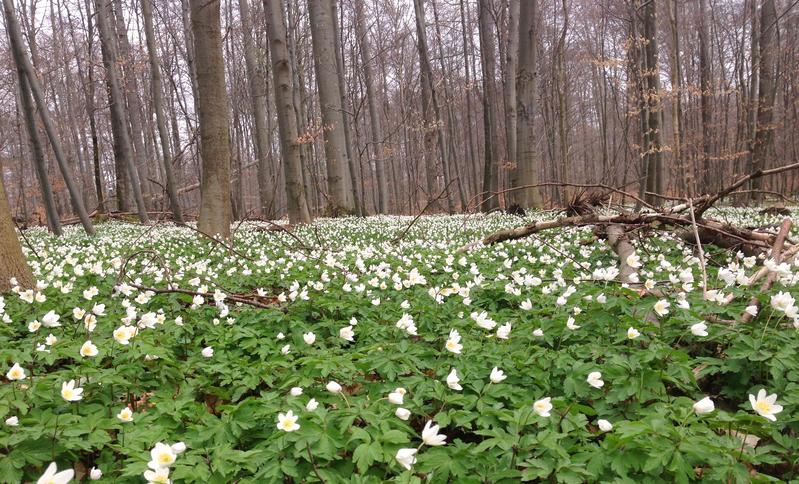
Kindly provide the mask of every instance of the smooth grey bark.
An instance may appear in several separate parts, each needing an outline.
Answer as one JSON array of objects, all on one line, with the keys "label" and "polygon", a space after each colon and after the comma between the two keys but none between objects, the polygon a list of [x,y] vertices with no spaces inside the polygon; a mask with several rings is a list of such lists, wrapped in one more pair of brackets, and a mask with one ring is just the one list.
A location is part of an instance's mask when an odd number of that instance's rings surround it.
[{"label": "smooth grey bark", "polygon": [[378,101],[374,86],[374,73],[371,47],[363,11],[364,7],[363,2],[355,2],[356,28],[360,48],[364,79],[369,112],[371,136],[370,146],[377,180],[377,186],[378,213],[387,213],[389,196],[385,166],[385,158],[383,154],[383,139],[382,124],[378,109]]},{"label": "smooth grey bark", "polygon": [[480,0],[478,4],[478,14],[480,49],[482,59],[483,109],[485,140],[485,152],[483,172],[483,183],[480,209],[484,212],[489,212],[499,207],[498,188],[499,174],[498,157],[496,153],[497,133],[496,118],[494,108],[496,104],[496,59],[493,42],[492,23],[488,9],[490,8],[490,0]]},{"label": "smooth grey bark", "polygon": [[307,4],[312,37],[314,62],[324,134],[324,147],[327,165],[328,213],[333,216],[356,213],[352,194],[347,185],[349,165],[344,134],[344,123],[337,70],[335,43],[333,25],[334,21],[329,2],[322,0],[308,0]]},{"label": "smooth grey bark", "polygon": [[424,144],[422,157],[424,164],[426,179],[426,197],[431,211],[440,210],[441,206],[437,198],[437,180],[438,174],[435,151],[435,136],[438,129],[433,104],[433,93],[432,70],[430,64],[427,43],[425,14],[423,0],[414,0],[414,5],[417,39],[417,48],[420,60],[420,79],[422,95],[422,107],[424,124],[423,129],[424,133],[423,140]]},{"label": "smooth grey bark", "polygon": [[149,219],[143,198],[137,170],[134,162],[133,151],[129,135],[124,96],[119,81],[116,57],[109,20],[111,7],[110,0],[95,0],[97,25],[100,36],[103,61],[105,67],[111,118],[111,124],[114,141],[114,154],[121,165],[125,167],[130,181],[130,186],[137,209],[138,217],[142,223],[148,223]]},{"label": "smooth grey bark", "polygon": [[[538,180],[538,174],[535,125],[535,119],[537,84],[537,34],[536,30],[538,0],[524,0],[520,6],[518,34],[518,62],[516,72],[517,115],[516,134],[516,153],[517,167],[511,178],[511,186],[515,188],[535,184]],[[511,195],[511,200],[522,208],[542,208],[543,204],[539,188],[534,187],[515,190]]]},{"label": "smooth grey bark", "polygon": [[141,6],[150,67],[151,85],[153,108],[160,141],[162,160],[166,182],[166,189],[174,221],[181,225],[184,221],[180,205],[172,164],[172,151],[170,145],[169,135],[166,124],[166,117],[164,112],[163,89],[161,77],[161,67],[155,40],[151,0],[141,0]]},{"label": "smooth grey bark", "polygon": [[344,53],[339,26],[339,19],[337,5],[337,0],[329,0],[333,19],[334,49],[336,53],[336,60],[337,74],[339,81],[339,96],[341,100],[345,143],[349,170],[349,189],[352,193],[354,205],[358,216],[366,216],[368,213],[366,207],[364,190],[362,169],[359,155],[357,163],[356,158],[353,152],[353,147],[350,123],[347,118],[348,113],[344,110],[349,108],[348,101],[345,90],[344,67]]},{"label": "smooth grey bark", "polygon": [[3,4],[9,38],[16,67],[24,73],[30,90],[38,109],[40,118],[44,126],[58,165],[69,194],[71,203],[87,234],[94,235],[95,231],[91,221],[83,203],[82,198],[70,172],[68,163],[54,125],[49,115],[47,102],[44,96],[35,71],[23,49],[23,42],[20,28],[14,12],[14,7],[11,0],[3,0]]},{"label": "smooth grey bark", "polygon": [[141,103],[138,97],[139,88],[130,46],[127,34],[127,27],[124,20],[122,2],[121,0],[114,0],[111,6],[114,22],[108,24],[110,30],[116,33],[117,42],[115,51],[117,61],[119,78],[119,86],[126,104],[125,113],[128,121],[129,131],[129,138],[131,142],[134,164],[139,182],[145,206],[151,201],[150,184],[148,180],[149,166],[143,135],[143,127]]},{"label": "smooth grey bark", "polygon": [[229,105],[225,82],[224,61],[222,53],[222,41],[220,0],[190,0],[190,17],[194,42],[196,81],[198,90],[197,109],[199,121],[202,166],[200,211],[198,221],[198,229],[207,235],[218,236],[225,240],[230,240],[230,227],[232,216],[230,178],[230,160]]},{"label": "smooth grey bark", "polygon": [[292,71],[288,53],[285,21],[282,0],[263,0],[270,40],[270,49],[277,115],[281,146],[281,156],[284,167],[288,211],[290,223],[295,224],[310,223],[311,220],[303,184],[296,120],[292,95]]},{"label": "smooth grey bark", "polygon": [[267,94],[264,74],[259,67],[255,45],[252,33],[253,29],[252,19],[248,0],[239,0],[239,7],[241,19],[244,47],[244,52],[247,74],[248,85],[251,97],[255,129],[255,149],[258,162],[257,174],[258,178],[258,189],[261,215],[268,219],[276,219],[275,188],[275,182],[269,157],[270,149],[270,134],[268,129],[267,106]]},{"label": "smooth grey bark", "polygon": [[35,171],[40,187],[48,225],[51,232],[58,236],[62,234],[61,225],[55,203],[51,184],[48,176],[45,157],[35,120],[35,110],[31,96],[27,78],[22,70],[17,69],[17,75],[19,86],[19,97],[28,136]]},{"label": "smooth grey bark", "polygon": [[[768,157],[773,149],[774,139],[773,115],[776,93],[776,63],[778,54],[777,35],[777,24],[778,20],[774,0],[763,0],[760,15],[759,64],[759,82],[757,108],[757,119],[751,171],[755,171],[765,169]],[[757,178],[752,181],[752,190],[762,190],[762,178]],[[756,192],[751,195],[754,200],[762,200],[762,194]]]}]

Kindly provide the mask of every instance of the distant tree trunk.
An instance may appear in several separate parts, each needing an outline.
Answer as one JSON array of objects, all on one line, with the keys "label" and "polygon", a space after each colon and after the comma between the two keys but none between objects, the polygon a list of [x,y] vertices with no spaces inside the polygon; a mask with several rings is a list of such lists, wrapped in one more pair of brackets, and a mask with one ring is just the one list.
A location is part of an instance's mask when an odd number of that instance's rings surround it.
[{"label": "distant tree trunk", "polygon": [[160,141],[167,192],[174,221],[180,225],[184,222],[177,191],[175,179],[172,167],[172,155],[163,104],[163,95],[159,59],[155,41],[153,25],[151,0],[141,0],[141,5],[148,53],[150,64],[151,85],[153,104]]},{"label": "distant tree trunk", "polygon": [[707,21],[708,14],[706,0],[700,0],[699,7],[699,53],[700,87],[701,94],[700,103],[701,108],[702,138],[701,167],[703,172],[702,183],[702,193],[710,193],[714,190],[713,181],[718,175],[711,172],[710,159],[711,124],[712,120],[711,107],[712,93],[710,63],[708,48],[709,37]]},{"label": "distant tree trunk", "polygon": [[517,86],[516,82],[520,39],[519,32],[521,0],[509,0],[508,17],[508,35],[507,46],[505,50],[506,68],[504,84],[505,126],[508,164],[512,167],[510,178],[517,177],[518,167],[517,140]]},{"label": "distant tree trunk", "polygon": [[378,101],[374,86],[374,73],[371,47],[363,11],[364,7],[363,2],[355,2],[356,30],[360,45],[361,56],[369,113],[371,133],[371,151],[374,162],[378,188],[378,205],[377,209],[378,213],[387,213],[389,196],[387,178],[385,170],[386,157],[383,152],[383,135],[381,119],[379,114]]},{"label": "distant tree trunk", "polygon": [[32,101],[28,82],[23,70],[17,69],[21,109],[24,117],[33,159],[33,163],[42,194],[42,199],[49,229],[57,236],[61,235],[62,231],[58,213],[56,208],[51,184],[47,172],[47,168],[43,150],[35,120],[35,110]]},{"label": "distant tree trunk", "polygon": [[115,22],[108,24],[109,30],[116,33],[117,40],[116,45],[116,54],[119,78],[119,86],[127,107],[124,111],[130,128],[129,137],[131,143],[134,163],[142,194],[142,198],[145,204],[152,203],[152,196],[150,188],[151,183],[147,179],[149,175],[149,162],[146,151],[143,135],[144,134],[141,105],[138,95],[139,89],[136,71],[137,67],[135,60],[132,56],[125,23],[122,2],[121,0],[113,0],[112,5],[113,18]]},{"label": "distant tree trunk", "polygon": [[[570,150],[568,116],[568,83],[566,75],[566,63],[565,58],[566,43],[569,24],[569,14],[567,0],[562,0],[563,22],[556,48],[556,58],[552,81],[557,97],[557,109],[558,115],[557,122],[560,153],[557,164],[560,168],[559,179],[564,182],[570,182],[574,176],[570,156]],[[560,202],[565,206],[571,196],[572,190],[569,186],[557,187],[561,198]]]},{"label": "distant tree trunk", "polygon": [[[682,147],[682,95],[682,72],[680,56],[680,49],[678,23],[676,0],[668,0],[669,21],[671,37],[670,62],[670,79],[673,99],[672,106],[672,127],[673,131],[672,148],[674,167],[683,188],[677,193],[692,195],[693,191],[687,163],[683,158]],[[704,4],[705,0],[699,1]]]},{"label": "distant tree trunk", "polygon": [[276,219],[275,185],[269,160],[270,144],[270,134],[267,128],[267,95],[263,72],[259,67],[257,54],[252,32],[253,28],[249,4],[248,0],[239,0],[239,6],[242,25],[244,45],[244,54],[247,72],[248,85],[252,101],[255,130],[255,145],[258,164],[258,184],[261,215],[268,219]]},{"label": "distant tree trunk", "polygon": [[293,101],[292,72],[287,45],[287,38],[283,6],[283,0],[263,0],[270,40],[270,51],[272,63],[273,80],[281,146],[281,156],[284,166],[288,211],[290,223],[295,224],[310,223],[311,219],[303,185],[303,178],[300,157],[300,146],[298,142],[298,133]]},{"label": "distant tree trunk", "polygon": [[492,31],[493,24],[489,10],[491,6],[491,0],[480,0],[478,4],[478,15],[480,46],[482,61],[484,126],[485,136],[485,157],[481,203],[481,211],[488,212],[499,207],[499,195],[495,194],[498,190],[499,169],[496,151],[497,135],[497,126],[495,113],[496,99],[495,75],[496,71],[496,59]]},{"label": "distant tree trunk", "polygon": [[[776,59],[778,55],[777,36],[777,16],[774,0],[763,0],[761,7],[760,26],[759,59],[759,91],[757,109],[757,126],[751,167],[752,171],[765,169],[774,144],[773,135],[774,131],[773,120],[773,114],[776,91]],[[756,178],[752,183],[752,190],[762,190],[762,178]],[[757,201],[762,200],[762,194],[753,193],[753,199]]]},{"label": "distant tree trunk", "polygon": [[[519,16],[518,49],[518,61],[516,74],[517,108],[516,141],[517,145],[516,152],[517,167],[511,179],[512,188],[536,184],[538,179],[538,165],[536,160],[535,105],[537,93],[537,34],[536,29],[538,0],[522,0]],[[511,199],[522,208],[541,208],[543,205],[539,188],[527,188],[512,192]]]},{"label": "distant tree trunk", "polygon": [[[118,75],[116,55],[114,48],[114,41],[111,33],[110,16],[110,0],[95,0],[97,25],[100,36],[103,61],[106,72],[106,79],[111,115],[111,124],[114,140],[114,153],[117,160],[117,166],[122,166],[127,172],[130,181],[130,185],[137,208],[139,218],[143,224],[149,221],[147,211],[141,191],[141,186],[135,164],[133,151],[128,129],[128,121],[125,111],[125,102]],[[120,210],[124,207],[120,199]]]},{"label": "distant tree trunk", "polygon": [[229,240],[232,215],[230,183],[230,159],[229,106],[226,89],[222,45],[220,6],[221,0],[190,0],[191,12],[191,23],[194,42],[196,76],[198,90],[197,109],[199,119],[202,167],[200,211],[198,221],[198,229],[203,233]]},{"label": "distant tree trunk", "polygon": [[339,26],[341,20],[338,16],[337,0],[329,0],[333,19],[333,27],[334,47],[337,71],[339,90],[342,108],[343,128],[348,163],[349,183],[348,189],[352,195],[354,204],[358,216],[364,216],[368,215],[363,184],[364,179],[359,156],[357,161],[353,151],[353,147],[350,124],[347,118],[348,101],[345,89],[344,67],[344,53]]},{"label": "distant tree trunk", "polygon": [[95,85],[93,56],[94,32],[91,11],[91,0],[85,0],[86,15],[87,43],[87,50],[89,57],[86,68],[87,70],[86,79],[83,79],[82,71],[78,63],[79,75],[82,79],[83,83],[84,95],[86,102],[86,110],[89,118],[89,122],[92,152],[92,161],[95,189],[97,196],[97,209],[98,213],[102,213],[106,211],[104,192],[104,183],[102,177],[100,162],[100,150],[96,119]]},{"label": "distant tree trunk", "polygon": [[[0,176],[0,294],[8,292],[11,288],[10,279],[15,278],[18,284],[24,288],[33,287],[35,281],[22,251],[11,213],[4,185],[3,176]],[[4,0],[5,3],[11,0]]]},{"label": "distant tree trunk", "polygon": [[[648,106],[648,117],[649,143],[646,147],[645,157],[647,169],[646,192],[654,194],[664,194],[664,184],[665,180],[662,156],[661,127],[662,106],[660,100],[661,92],[658,59],[656,8],[656,1],[646,1],[643,7],[644,11],[644,36],[645,40],[644,53],[646,67],[643,73],[647,88],[646,98]],[[648,203],[655,204],[663,203],[660,198],[647,194],[645,199]]]},{"label": "distant tree trunk", "polygon": [[28,86],[38,109],[41,120],[44,126],[62,176],[67,188],[73,208],[81,221],[85,231],[90,235],[94,235],[95,231],[84,205],[78,188],[74,182],[57,132],[49,114],[48,105],[41,88],[36,72],[24,51],[21,31],[14,12],[14,7],[11,0],[3,0],[4,14],[13,57],[17,69],[24,72]]},{"label": "distant tree trunk", "polygon": [[344,123],[337,70],[334,32],[333,25],[333,18],[329,1],[319,0],[307,0],[313,43],[313,55],[324,133],[329,203],[327,210],[331,216],[356,213],[352,193],[348,189],[349,165],[344,134]]},{"label": "distant tree trunk", "polygon": [[467,140],[466,145],[467,161],[473,175],[470,181],[473,192],[480,192],[479,185],[477,160],[477,150],[474,132],[473,122],[472,91],[470,71],[468,34],[466,26],[466,16],[464,0],[460,0],[459,5],[463,46],[464,68],[466,88],[464,90],[467,130]]}]

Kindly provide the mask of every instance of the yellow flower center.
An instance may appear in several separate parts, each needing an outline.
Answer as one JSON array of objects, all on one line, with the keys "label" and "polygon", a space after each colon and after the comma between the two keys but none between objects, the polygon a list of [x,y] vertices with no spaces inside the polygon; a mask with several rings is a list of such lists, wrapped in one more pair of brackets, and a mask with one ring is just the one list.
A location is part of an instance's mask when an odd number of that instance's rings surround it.
[{"label": "yellow flower center", "polygon": [[72,390],[68,389],[64,389],[63,391],[62,389],[62,395],[66,400],[72,399],[72,398],[74,394]]},{"label": "yellow flower center", "polygon": [[11,371],[11,377],[15,379],[18,379],[22,377],[22,374],[21,370],[15,369]]},{"label": "yellow flower center", "polygon": [[172,462],[173,460],[171,455],[167,453],[163,453],[159,455],[159,459],[158,459],[161,464],[168,464]]},{"label": "yellow flower center", "polygon": [[450,340],[448,340],[446,344],[447,349],[452,350],[456,348],[456,343]]},{"label": "yellow flower center", "polygon": [[761,411],[765,413],[770,413],[772,408],[772,405],[765,401],[759,401],[757,402],[756,403],[756,408]]},{"label": "yellow flower center", "polygon": [[282,423],[282,428],[287,431],[291,429],[294,423],[295,422],[291,419],[284,419]]}]

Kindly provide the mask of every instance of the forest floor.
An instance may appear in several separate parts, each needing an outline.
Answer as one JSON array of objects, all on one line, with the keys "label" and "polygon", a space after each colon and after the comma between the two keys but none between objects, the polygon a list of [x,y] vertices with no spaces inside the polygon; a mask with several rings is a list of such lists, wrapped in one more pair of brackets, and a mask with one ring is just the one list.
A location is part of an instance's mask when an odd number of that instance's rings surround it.
[{"label": "forest floor", "polygon": [[[115,222],[101,223],[94,239],[72,226],[60,240],[39,229],[26,230],[26,253],[40,284],[35,291],[18,290],[0,299],[0,361],[0,482],[35,481],[51,461],[87,480],[93,467],[107,483],[168,479],[174,482],[517,482],[521,479],[566,482],[743,482],[799,479],[799,322],[794,298],[799,263],[754,257],[705,245],[703,256],[676,237],[642,227],[631,239],[635,254],[627,259],[641,285],[618,284],[618,257],[589,227],[559,228],[492,245],[458,249],[492,232],[551,217],[551,212],[518,217],[507,215],[423,216],[411,225],[412,217],[322,219],[289,233],[250,221],[237,226],[232,248],[171,224],[145,226]],[[784,217],[760,215],[755,209],[710,209],[715,218],[740,226],[779,225]],[[749,280],[765,265],[777,281],[765,291]]]}]

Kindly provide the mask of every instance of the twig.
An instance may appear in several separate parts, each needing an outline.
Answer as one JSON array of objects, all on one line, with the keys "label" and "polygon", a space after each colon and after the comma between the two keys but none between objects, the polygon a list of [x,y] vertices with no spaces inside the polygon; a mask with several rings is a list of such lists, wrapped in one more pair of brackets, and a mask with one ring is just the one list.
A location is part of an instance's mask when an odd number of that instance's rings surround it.
[{"label": "twig", "polygon": [[[771,251],[771,256],[774,260],[776,265],[782,261],[782,250],[784,243],[792,224],[791,218],[785,218],[781,226]],[[777,272],[770,272],[760,288],[759,293],[763,293],[769,290],[776,279]],[[754,317],[749,312],[744,312],[740,319],[745,323],[751,322]],[[749,302],[750,306],[760,307],[760,300],[754,295]]]},{"label": "twig", "polygon": [[703,285],[702,287],[703,291],[703,300],[706,299],[707,293],[707,275],[705,257],[703,248],[699,234],[695,216],[695,212],[693,206],[693,202],[690,197],[688,200],[689,205],[693,231],[698,248]]},{"label": "twig", "polygon": [[402,240],[415,223],[416,223],[431,205],[435,203],[443,197],[448,191],[449,186],[455,181],[459,179],[457,178],[452,179],[436,197],[432,199],[430,199],[424,207],[405,228],[398,236],[391,240],[391,243],[396,243]]}]

